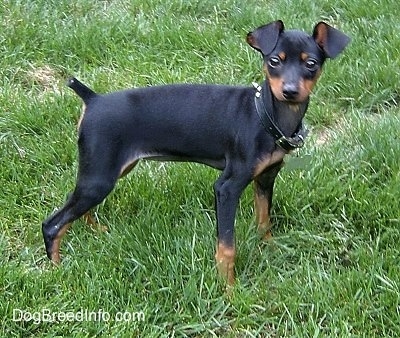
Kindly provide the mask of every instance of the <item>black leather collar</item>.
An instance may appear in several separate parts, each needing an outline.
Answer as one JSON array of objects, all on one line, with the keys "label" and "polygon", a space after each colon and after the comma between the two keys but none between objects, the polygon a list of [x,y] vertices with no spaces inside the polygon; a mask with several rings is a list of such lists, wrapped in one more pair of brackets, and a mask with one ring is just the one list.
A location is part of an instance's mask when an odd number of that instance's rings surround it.
[{"label": "black leather collar", "polygon": [[266,108],[261,93],[262,87],[257,84],[258,83],[253,83],[253,85],[256,89],[255,98],[255,104],[257,113],[265,130],[271,134],[275,139],[275,143],[287,152],[295,149],[300,148],[304,145],[304,141],[308,133],[308,131],[305,127],[302,120],[297,131],[290,137],[286,137],[280,129],[276,124]]}]

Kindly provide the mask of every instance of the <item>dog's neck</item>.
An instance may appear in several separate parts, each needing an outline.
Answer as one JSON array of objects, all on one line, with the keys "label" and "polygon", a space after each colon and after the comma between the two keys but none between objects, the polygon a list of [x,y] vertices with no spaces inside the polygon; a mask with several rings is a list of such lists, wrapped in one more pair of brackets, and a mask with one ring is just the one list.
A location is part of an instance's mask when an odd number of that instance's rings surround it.
[{"label": "dog's neck", "polygon": [[265,106],[269,113],[272,117],[274,121],[281,130],[285,136],[289,137],[293,135],[299,128],[303,119],[309,103],[309,98],[305,102],[299,103],[293,103],[293,104],[286,102],[277,100],[273,94],[269,85],[267,79],[262,86],[262,93]]}]

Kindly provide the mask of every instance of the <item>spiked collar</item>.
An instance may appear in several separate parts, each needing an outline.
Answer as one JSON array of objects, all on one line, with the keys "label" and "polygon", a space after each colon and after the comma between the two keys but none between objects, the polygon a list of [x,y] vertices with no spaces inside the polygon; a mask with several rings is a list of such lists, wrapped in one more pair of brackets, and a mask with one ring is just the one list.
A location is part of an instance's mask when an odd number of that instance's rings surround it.
[{"label": "spiked collar", "polygon": [[293,135],[289,137],[285,136],[281,130],[274,121],[272,117],[265,106],[261,91],[263,88],[256,83],[252,83],[256,90],[255,97],[255,104],[257,113],[265,130],[273,136],[277,145],[287,152],[295,149],[300,148],[304,145],[304,141],[308,133],[308,131],[305,127],[302,120],[297,130]]}]

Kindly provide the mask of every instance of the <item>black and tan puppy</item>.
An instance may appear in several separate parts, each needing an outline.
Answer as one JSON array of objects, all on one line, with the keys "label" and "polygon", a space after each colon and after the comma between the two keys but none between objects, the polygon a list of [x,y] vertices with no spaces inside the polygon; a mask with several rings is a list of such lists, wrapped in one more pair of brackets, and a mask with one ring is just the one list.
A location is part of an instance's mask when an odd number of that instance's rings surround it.
[{"label": "black and tan puppy", "polygon": [[302,123],[307,107],[310,93],[320,74],[325,58],[335,58],[350,41],[347,36],[323,22],[317,24],[312,35],[296,30],[285,30],[282,21],[276,21],[258,28],[247,36],[248,43],[263,55],[266,79],[262,86],[256,88],[218,85],[169,85],[121,91],[103,95],[97,94],[74,78],[69,81],[69,86],[84,100],[84,112],[79,125],[79,170],[75,189],[63,207],[43,222],[43,234],[48,257],[56,263],[60,261],[60,242],[69,225],[102,201],[111,191],[119,178],[131,170],[140,159],[146,159],[200,162],[223,171],[214,185],[217,228],[217,242],[216,259],[218,270],[229,284],[233,284],[235,252],[234,229],[235,212],[242,192],[251,181],[255,181],[255,203],[259,231],[266,237],[270,236],[270,212],[274,180],[281,167],[285,153],[303,144],[304,134]]}]

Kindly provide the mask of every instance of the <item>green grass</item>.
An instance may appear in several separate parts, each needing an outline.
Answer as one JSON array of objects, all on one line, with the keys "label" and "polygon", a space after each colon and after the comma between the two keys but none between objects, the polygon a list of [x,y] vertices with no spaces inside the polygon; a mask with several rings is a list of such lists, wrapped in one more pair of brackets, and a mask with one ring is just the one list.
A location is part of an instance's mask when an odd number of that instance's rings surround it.
[{"label": "green grass", "polygon": [[[398,5],[383,1],[235,1],[100,1],[5,1],[0,6],[0,136],[2,197],[0,203],[0,337],[184,336],[197,337],[396,337],[400,335],[400,248],[400,181],[399,96],[400,52]],[[73,188],[77,165],[76,129],[81,103],[64,84],[67,77],[73,74],[100,92],[129,87],[181,82],[220,83],[245,85],[262,79],[260,56],[243,41],[246,33],[259,25],[281,18],[288,28],[302,28],[310,32],[317,21],[325,20],[352,36],[352,43],[338,59],[327,63],[306,117],[312,135],[300,155],[310,155],[310,162],[306,169],[283,170],[277,178],[273,211],[274,239],[272,243],[261,243],[255,230],[251,187],[242,196],[236,224],[238,254],[236,267],[237,283],[230,298],[224,294],[222,282],[217,279],[214,264],[215,233],[212,184],[219,173],[198,164],[141,163],[96,210],[100,222],[110,228],[110,233],[95,233],[78,220],[65,237],[62,246],[63,261],[60,268],[53,267],[45,257],[40,223],[64,201],[68,192]],[[57,323],[13,322],[14,308],[33,313],[47,309],[52,312],[105,311],[113,317],[119,312],[144,312],[145,321],[61,321]]]}]

